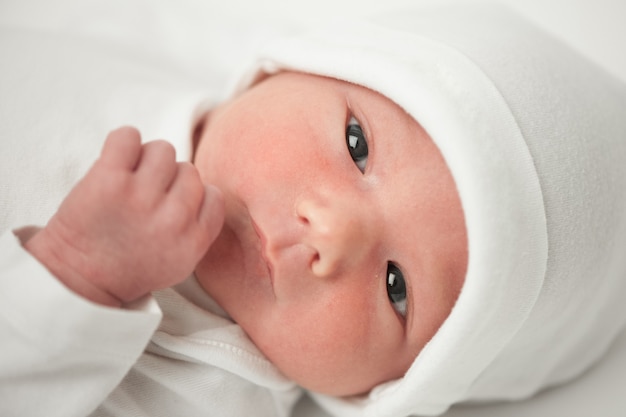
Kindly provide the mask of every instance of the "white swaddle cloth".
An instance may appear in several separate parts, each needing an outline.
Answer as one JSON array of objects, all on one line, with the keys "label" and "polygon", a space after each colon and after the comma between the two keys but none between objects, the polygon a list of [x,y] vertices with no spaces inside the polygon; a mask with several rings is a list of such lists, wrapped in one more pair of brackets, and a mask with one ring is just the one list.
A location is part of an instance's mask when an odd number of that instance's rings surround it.
[{"label": "white swaddle cloth", "polygon": [[451,314],[402,379],[383,384],[364,396],[339,399],[313,394],[318,402],[336,416],[392,416],[441,414],[453,403],[475,400],[526,398],[541,389],[576,377],[602,355],[626,321],[626,158],[626,90],[624,86],[556,40],[506,10],[487,6],[433,11],[405,10],[366,21],[357,19],[270,45],[239,89],[243,89],[264,75],[288,68],[354,82],[376,90],[400,105],[424,127],[441,151],[455,179],[462,202],[468,231],[469,261],[465,285]]}]

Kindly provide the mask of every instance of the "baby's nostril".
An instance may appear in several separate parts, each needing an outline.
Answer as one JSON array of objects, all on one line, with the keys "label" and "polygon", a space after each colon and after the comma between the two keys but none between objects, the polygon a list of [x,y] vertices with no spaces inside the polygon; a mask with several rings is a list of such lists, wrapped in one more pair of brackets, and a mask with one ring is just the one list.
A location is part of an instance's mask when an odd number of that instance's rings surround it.
[{"label": "baby's nostril", "polygon": [[317,252],[311,257],[310,268],[310,269],[314,275],[319,276],[321,276],[325,274],[325,265],[323,265],[319,252]]}]

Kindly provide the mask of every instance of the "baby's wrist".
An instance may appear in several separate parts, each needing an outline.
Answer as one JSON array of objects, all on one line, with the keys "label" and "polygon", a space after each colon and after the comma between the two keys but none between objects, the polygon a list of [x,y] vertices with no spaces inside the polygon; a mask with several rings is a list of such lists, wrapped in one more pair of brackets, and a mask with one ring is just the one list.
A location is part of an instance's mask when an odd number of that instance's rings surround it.
[{"label": "baby's wrist", "polygon": [[122,301],[108,291],[99,287],[95,284],[88,280],[86,276],[78,271],[73,262],[69,262],[70,257],[63,251],[62,246],[47,234],[45,229],[41,229],[34,233],[30,232],[31,236],[19,236],[25,249],[30,253],[63,284],[73,292],[95,303],[112,307],[121,307]]}]

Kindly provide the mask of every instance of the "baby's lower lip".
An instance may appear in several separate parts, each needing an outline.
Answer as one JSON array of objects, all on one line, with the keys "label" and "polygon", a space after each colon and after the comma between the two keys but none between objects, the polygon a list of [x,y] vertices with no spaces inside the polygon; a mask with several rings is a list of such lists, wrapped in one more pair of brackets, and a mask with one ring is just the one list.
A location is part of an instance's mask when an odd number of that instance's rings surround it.
[{"label": "baby's lower lip", "polygon": [[271,262],[266,255],[266,246],[267,240],[265,236],[262,231],[253,219],[250,220],[252,224],[255,232],[260,242],[260,256],[264,264],[267,269],[267,274],[271,284],[273,286],[274,281],[273,276],[273,270]]}]

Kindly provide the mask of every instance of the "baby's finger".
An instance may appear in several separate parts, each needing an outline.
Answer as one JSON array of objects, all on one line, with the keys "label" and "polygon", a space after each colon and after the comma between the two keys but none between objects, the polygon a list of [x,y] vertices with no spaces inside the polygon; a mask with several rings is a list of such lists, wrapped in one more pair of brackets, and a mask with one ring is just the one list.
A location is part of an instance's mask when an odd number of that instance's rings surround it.
[{"label": "baby's finger", "polygon": [[202,183],[199,173],[191,163],[180,163],[177,177],[169,192],[171,200],[177,201],[177,205],[185,207],[191,216],[201,237],[200,241],[204,242],[208,246],[217,236],[222,226],[224,218],[224,204],[222,194],[216,187],[210,186],[205,187]]},{"label": "baby's finger", "polygon": [[177,171],[176,176],[168,192],[170,199],[186,209],[184,210],[195,219],[197,216],[198,210],[202,202],[204,191],[200,177],[195,167],[190,162],[182,162],[177,164]]},{"label": "baby's finger", "polygon": [[220,232],[224,222],[225,215],[224,198],[222,192],[216,187],[208,184],[205,188],[203,204],[200,208],[198,218],[201,229],[206,233],[206,238],[208,239],[209,245],[216,239]]},{"label": "baby's finger", "polygon": [[134,170],[139,160],[141,153],[141,137],[139,131],[133,127],[125,126],[110,132],[107,137],[102,150],[100,158],[101,163],[110,167],[128,170]]},{"label": "baby's finger", "polygon": [[177,164],[175,158],[175,151],[172,145],[165,141],[161,140],[149,142],[143,145],[140,160],[137,169],[137,174],[140,182],[149,190],[153,190],[160,193],[166,191],[170,186],[174,180],[177,174]]}]

